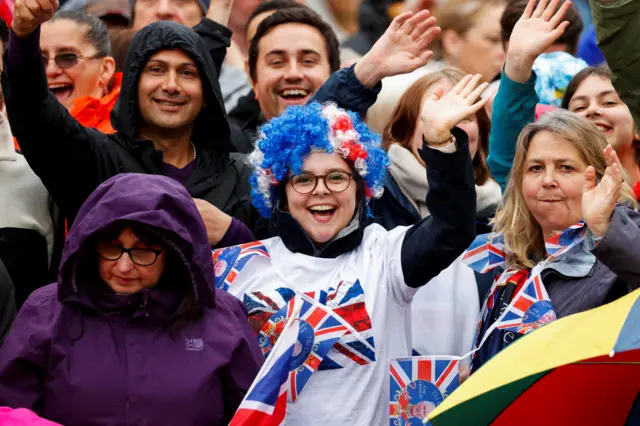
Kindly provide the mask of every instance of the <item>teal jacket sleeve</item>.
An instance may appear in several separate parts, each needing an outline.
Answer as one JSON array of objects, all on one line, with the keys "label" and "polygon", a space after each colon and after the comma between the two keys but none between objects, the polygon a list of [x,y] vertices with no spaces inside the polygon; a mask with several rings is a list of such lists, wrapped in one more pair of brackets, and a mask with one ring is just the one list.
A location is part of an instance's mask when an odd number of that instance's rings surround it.
[{"label": "teal jacket sleeve", "polygon": [[534,71],[527,83],[518,83],[509,79],[503,71],[501,77],[499,88],[493,103],[492,122],[489,143],[489,152],[487,163],[493,176],[500,185],[504,193],[515,154],[516,144],[519,134],[525,126],[535,120],[535,109],[539,99],[535,91],[536,76]]},{"label": "teal jacket sleeve", "polygon": [[640,70],[640,51],[637,47],[637,41],[640,34],[640,1],[634,0],[616,0],[607,2],[594,0],[590,1],[598,45],[602,51],[613,74],[613,84],[623,101],[630,109],[635,121],[636,126],[640,128],[640,86],[639,82]]}]

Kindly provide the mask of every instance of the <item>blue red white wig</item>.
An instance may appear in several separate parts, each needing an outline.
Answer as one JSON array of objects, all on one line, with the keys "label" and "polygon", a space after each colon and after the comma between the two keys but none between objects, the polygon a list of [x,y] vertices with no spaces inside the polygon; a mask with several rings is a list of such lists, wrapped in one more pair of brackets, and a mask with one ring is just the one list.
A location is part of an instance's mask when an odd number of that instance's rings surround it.
[{"label": "blue red white wig", "polygon": [[330,102],[324,105],[315,102],[304,106],[289,107],[281,116],[274,118],[261,127],[259,137],[254,150],[248,158],[254,170],[251,180],[253,204],[265,218],[271,217],[273,206],[277,204],[277,188],[291,176],[300,173],[306,157],[313,152],[337,153],[345,159],[363,180],[367,202],[373,197],[377,198],[382,196],[386,171],[389,163],[386,153],[381,147],[379,135],[370,131],[357,114],[339,108]]}]

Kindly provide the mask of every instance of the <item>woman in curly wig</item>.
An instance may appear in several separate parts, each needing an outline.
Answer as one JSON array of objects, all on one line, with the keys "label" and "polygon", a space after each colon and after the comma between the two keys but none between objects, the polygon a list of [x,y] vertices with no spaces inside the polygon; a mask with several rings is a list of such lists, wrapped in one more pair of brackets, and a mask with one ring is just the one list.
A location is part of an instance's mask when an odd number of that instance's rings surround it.
[{"label": "woman in curly wig", "polygon": [[430,191],[426,196],[432,216],[410,227],[399,227],[390,232],[372,222],[367,205],[370,199],[381,195],[388,161],[378,139],[358,117],[331,104],[294,107],[262,127],[260,138],[250,158],[254,171],[252,182],[254,203],[264,217],[269,218],[275,237],[260,242],[223,249],[214,254],[217,285],[244,301],[253,327],[265,352],[270,349],[277,320],[268,319],[298,293],[302,293],[329,307],[349,331],[333,345],[302,390],[297,392],[295,402],[287,405],[287,426],[337,424],[386,425],[389,421],[388,359],[411,355],[409,321],[411,300],[416,291],[456,259],[469,244],[475,233],[475,207],[474,174],[470,158],[467,135],[453,125],[482,107],[483,101],[477,101],[486,84],[479,84],[479,76],[466,76],[446,97],[441,90],[430,97],[423,109],[424,143],[420,152],[425,162],[433,164],[428,173]]}]

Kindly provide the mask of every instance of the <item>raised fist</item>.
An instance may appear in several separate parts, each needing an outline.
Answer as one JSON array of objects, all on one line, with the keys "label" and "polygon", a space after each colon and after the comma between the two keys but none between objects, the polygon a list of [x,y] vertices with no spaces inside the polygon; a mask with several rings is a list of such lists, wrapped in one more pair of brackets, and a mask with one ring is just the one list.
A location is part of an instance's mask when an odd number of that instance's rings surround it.
[{"label": "raised fist", "polygon": [[59,0],[16,0],[14,9],[14,13],[12,23],[12,31],[19,37],[26,37],[36,30],[38,26],[52,18],[59,6]]}]

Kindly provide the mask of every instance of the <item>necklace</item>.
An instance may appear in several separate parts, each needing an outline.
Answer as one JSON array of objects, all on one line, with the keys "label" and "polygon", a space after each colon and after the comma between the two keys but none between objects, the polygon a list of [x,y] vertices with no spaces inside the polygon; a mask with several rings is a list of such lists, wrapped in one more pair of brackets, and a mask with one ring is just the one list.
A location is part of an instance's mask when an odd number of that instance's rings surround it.
[{"label": "necklace", "polygon": [[193,149],[193,160],[196,160],[196,148],[194,143],[192,142],[191,141],[191,145]]}]

